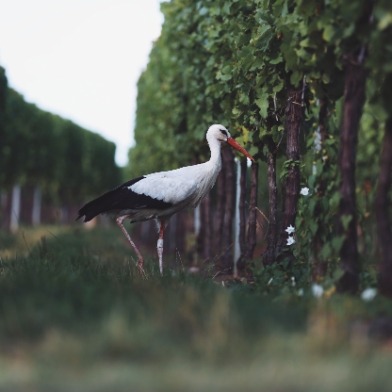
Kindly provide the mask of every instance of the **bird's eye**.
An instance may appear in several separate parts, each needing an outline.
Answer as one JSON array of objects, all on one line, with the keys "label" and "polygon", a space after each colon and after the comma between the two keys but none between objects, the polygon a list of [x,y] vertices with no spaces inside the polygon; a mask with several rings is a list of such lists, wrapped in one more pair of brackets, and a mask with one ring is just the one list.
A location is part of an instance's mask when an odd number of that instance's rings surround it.
[{"label": "bird's eye", "polygon": [[227,137],[227,133],[226,130],[220,129],[220,132]]}]

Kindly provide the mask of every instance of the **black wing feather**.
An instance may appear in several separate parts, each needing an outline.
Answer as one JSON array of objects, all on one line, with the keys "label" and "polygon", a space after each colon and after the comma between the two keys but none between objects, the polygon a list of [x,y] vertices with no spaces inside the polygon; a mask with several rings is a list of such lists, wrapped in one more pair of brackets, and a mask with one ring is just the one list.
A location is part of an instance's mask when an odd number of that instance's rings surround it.
[{"label": "black wing feather", "polygon": [[137,193],[127,188],[145,178],[145,175],[131,180],[104,194],[84,205],[78,212],[79,216],[76,220],[80,219],[81,217],[85,216],[84,223],[89,221],[99,214],[109,212],[113,210],[142,209],[165,209],[171,207],[172,204],[151,197],[146,195]]}]

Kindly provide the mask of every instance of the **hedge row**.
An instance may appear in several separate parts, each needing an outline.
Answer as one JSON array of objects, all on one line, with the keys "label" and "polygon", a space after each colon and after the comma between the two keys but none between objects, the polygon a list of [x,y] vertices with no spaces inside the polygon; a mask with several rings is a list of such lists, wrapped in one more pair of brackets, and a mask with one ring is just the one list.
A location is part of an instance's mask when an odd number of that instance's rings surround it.
[{"label": "hedge row", "polygon": [[7,190],[16,184],[30,186],[39,186],[45,192],[61,203],[79,202],[89,196],[98,195],[118,184],[121,179],[120,169],[115,165],[115,144],[106,140],[100,136],[84,129],[71,121],[54,114],[39,109],[36,105],[26,102],[21,94],[8,87],[4,69],[0,67],[0,168],[0,189]]},{"label": "hedge row", "polygon": [[[135,175],[150,171],[176,167],[207,156],[208,150],[203,138],[210,123],[224,123],[257,159],[268,163],[268,172],[273,173],[277,161],[279,197],[284,199],[283,217],[270,230],[274,231],[272,247],[264,256],[263,279],[274,277],[276,282],[289,282],[292,274],[298,282],[308,282],[311,275],[334,282],[340,279],[345,289],[356,291],[360,285],[359,277],[370,276],[374,271],[368,266],[360,267],[360,260],[376,263],[382,259],[379,250],[380,236],[375,236],[376,224],[374,201],[380,167],[378,157],[386,143],[382,141],[391,123],[390,104],[392,97],[392,48],[390,40],[392,29],[392,3],[387,0],[372,1],[326,0],[199,0],[174,0],[161,4],[165,19],[161,36],[151,52],[149,65],[139,80],[138,106],[135,132],[136,146],[130,150],[130,172]],[[272,192],[270,187],[270,216],[281,216]],[[291,224],[295,229],[295,246],[287,246],[286,241],[290,236],[285,230]],[[302,197],[299,191],[306,186],[310,189],[310,195]],[[389,204],[383,212],[387,220],[391,213]],[[380,171],[389,171],[386,163]],[[275,263],[283,258],[289,263]]]}]

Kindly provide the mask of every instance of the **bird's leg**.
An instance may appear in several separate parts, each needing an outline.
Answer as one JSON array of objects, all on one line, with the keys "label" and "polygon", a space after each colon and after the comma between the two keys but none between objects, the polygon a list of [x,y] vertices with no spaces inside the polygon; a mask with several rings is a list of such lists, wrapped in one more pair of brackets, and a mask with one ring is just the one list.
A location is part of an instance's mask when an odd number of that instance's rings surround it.
[{"label": "bird's leg", "polygon": [[159,261],[159,267],[161,275],[163,275],[163,264],[162,260],[163,248],[163,238],[165,227],[165,223],[162,219],[162,221],[160,221],[160,226],[159,237],[157,243],[157,250]]},{"label": "bird's leg", "polygon": [[122,223],[125,219],[131,216],[132,215],[124,215],[126,216],[121,216],[116,219],[117,224],[120,228],[126,237],[136,253],[138,257],[138,261],[137,266],[142,275],[145,275],[144,266],[144,260],[141,254],[137,248],[135,244],[131,239],[129,235],[129,234],[125,228]]}]

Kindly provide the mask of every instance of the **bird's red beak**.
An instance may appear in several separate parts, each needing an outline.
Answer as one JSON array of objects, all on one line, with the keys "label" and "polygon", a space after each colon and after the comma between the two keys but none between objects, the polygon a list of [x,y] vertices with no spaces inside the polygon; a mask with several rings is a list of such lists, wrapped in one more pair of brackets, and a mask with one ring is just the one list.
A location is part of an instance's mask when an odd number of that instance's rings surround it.
[{"label": "bird's red beak", "polygon": [[231,137],[230,136],[227,140],[228,143],[233,147],[239,151],[254,162],[255,162],[255,160],[242,146]]}]

